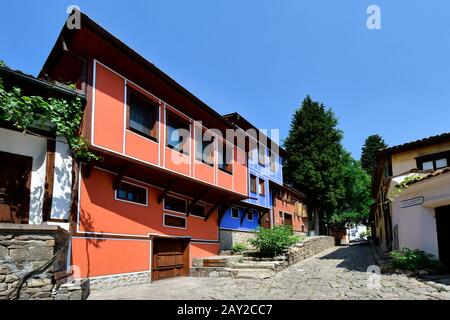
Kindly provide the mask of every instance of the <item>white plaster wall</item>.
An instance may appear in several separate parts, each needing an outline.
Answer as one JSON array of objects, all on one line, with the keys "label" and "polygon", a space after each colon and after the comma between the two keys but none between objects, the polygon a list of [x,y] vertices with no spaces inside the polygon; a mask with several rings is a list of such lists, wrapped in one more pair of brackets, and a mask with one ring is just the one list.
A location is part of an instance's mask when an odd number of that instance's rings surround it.
[{"label": "white plaster wall", "polygon": [[[398,224],[399,248],[406,247],[412,249],[420,249],[434,255],[438,258],[438,246],[435,215],[435,208],[441,206],[450,204],[450,174],[446,174],[419,182],[409,187],[393,200],[393,227]],[[424,203],[420,205],[404,208],[400,208],[401,201],[421,196],[424,196]]]},{"label": "white plaster wall", "polygon": [[72,172],[72,158],[70,154],[70,148],[63,137],[58,137],[57,139],[55,151],[55,159],[53,193],[51,212],[51,218],[56,219],[68,219],[70,210],[71,202]]},{"label": "white plaster wall", "polygon": [[47,141],[45,138],[38,137],[30,135],[25,135],[19,132],[2,128],[0,128],[0,151],[33,157],[30,192],[30,200],[29,223],[32,224],[38,224],[42,223],[42,208],[45,190],[46,161]]}]

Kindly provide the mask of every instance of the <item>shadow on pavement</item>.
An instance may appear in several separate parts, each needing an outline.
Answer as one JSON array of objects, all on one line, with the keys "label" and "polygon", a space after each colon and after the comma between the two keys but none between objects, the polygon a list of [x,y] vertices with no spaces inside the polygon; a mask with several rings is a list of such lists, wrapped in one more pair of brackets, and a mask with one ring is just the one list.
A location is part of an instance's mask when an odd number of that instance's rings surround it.
[{"label": "shadow on pavement", "polygon": [[358,242],[352,243],[348,245],[342,245],[338,247],[338,249],[331,253],[321,257],[319,259],[343,260],[335,266],[339,268],[344,268],[350,271],[367,272],[367,268],[371,265],[375,265],[368,243],[365,241],[363,242]]}]

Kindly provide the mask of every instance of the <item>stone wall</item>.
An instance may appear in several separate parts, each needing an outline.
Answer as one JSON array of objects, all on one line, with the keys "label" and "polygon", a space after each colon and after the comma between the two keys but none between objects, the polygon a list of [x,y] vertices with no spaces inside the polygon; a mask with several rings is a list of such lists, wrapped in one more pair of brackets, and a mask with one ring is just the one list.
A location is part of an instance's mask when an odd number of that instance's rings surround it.
[{"label": "stone wall", "polygon": [[127,274],[115,275],[102,277],[92,278],[89,279],[90,285],[90,291],[110,289],[120,287],[124,287],[133,285],[146,284],[151,284],[151,273],[147,271],[143,272],[139,272]]},{"label": "stone wall", "polygon": [[221,250],[231,250],[234,244],[239,243],[244,243],[248,246],[250,247],[249,240],[253,238],[255,238],[255,232],[249,231],[224,230],[220,229],[219,232],[220,238]]},{"label": "stone wall", "polygon": [[335,241],[333,237],[327,236],[314,236],[316,237],[311,237],[296,245],[291,248],[286,255],[287,259],[288,265],[291,265],[321,252],[327,249],[335,246]]},{"label": "stone wall", "polygon": [[86,298],[89,292],[87,283],[73,285],[70,283],[64,284],[60,283],[56,284],[55,274],[60,274],[66,270],[68,232],[58,226],[42,225],[34,225],[0,224],[0,300],[7,300],[15,298],[20,280],[33,271],[47,264],[59,250],[64,249],[55,259],[53,263],[45,270],[29,278],[22,287],[19,299],[43,299],[47,300],[60,299],[77,299]]}]

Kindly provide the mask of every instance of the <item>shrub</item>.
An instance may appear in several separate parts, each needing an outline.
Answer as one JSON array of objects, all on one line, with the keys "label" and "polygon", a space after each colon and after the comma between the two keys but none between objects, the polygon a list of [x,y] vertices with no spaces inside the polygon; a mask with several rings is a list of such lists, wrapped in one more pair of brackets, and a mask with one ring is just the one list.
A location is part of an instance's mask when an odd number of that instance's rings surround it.
[{"label": "shrub", "polygon": [[233,252],[240,253],[244,251],[248,250],[248,248],[246,244],[242,243],[238,243],[234,244],[232,248]]},{"label": "shrub", "polygon": [[291,226],[280,225],[282,226],[276,226],[271,229],[262,228],[260,227],[255,238],[250,240],[250,243],[259,250],[259,254],[264,257],[273,257],[282,253],[286,251],[289,247],[298,242],[300,238],[294,235]]},{"label": "shrub", "polygon": [[391,251],[390,256],[392,260],[391,263],[393,267],[401,269],[409,270],[426,269],[441,270],[443,265],[437,260],[435,260],[433,255],[429,254],[424,251],[416,249],[417,250],[412,250],[408,248],[403,248],[400,250]]}]

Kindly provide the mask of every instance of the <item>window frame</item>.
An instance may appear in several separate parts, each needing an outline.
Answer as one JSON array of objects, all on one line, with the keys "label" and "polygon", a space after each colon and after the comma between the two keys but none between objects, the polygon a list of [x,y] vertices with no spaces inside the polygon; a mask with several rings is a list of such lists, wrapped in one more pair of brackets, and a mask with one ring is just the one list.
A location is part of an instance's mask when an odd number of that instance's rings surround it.
[{"label": "window frame", "polygon": [[[115,197],[115,200],[132,204],[148,207],[148,188],[138,185],[127,182],[121,182],[119,186],[115,191],[114,193]],[[128,196],[127,199],[120,198],[118,195],[119,191],[119,189],[124,188],[123,185],[128,185],[130,189],[138,189],[145,190],[145,203],[143,203],[135,201],[128,200]],[[125,192],[128,194],[128,191]]]},{"label": "window frame", "polygon": [[[196,217],[204,219],[206,216],[206,206],[202,204],[195,204],[193,208],[192,207],[190,215]],[[204,211],[203,214],[204,215],[198,215],[193,212],[194,207],[202,207]]]},{"label": "window frame", "polygon": [[[215,143],[216,137],[213,135],[211,135],[211,140],[207,141],[207,145],[205,147],[203,139],[206,132],[207,131],[201,128],[197,129],[201,130],[200,141],[197,140],[198,136],[195,137],[195,158],[196,160],[205,164],[209,166],[214,167],[215,157]],[[211,163],[205,160],[204,157],[204,149],[212,144],[213,145],[212,154],[212,159]],[[201,151],[201,158],[199,158],[198,153],[198,149],[197,149],[200,145]]]},{"label": "window frame", "polygon": [[[127,108],[126,129],[138,135],[142,136],[155,142],[159,142],[159,133],[158,135],[159,127],[159,107],[160,107],[158,103],[139,91],[127,85],[126,102]],[[135,128],[131,127],[131,94],[142,100],[152,107],[154,109],[149,111],[153,113],[154,120],[153,118],[153,129],[150,129],[150,132],[147,133]]]},{"label": "window frame", "polygon": [[266,151],[267,147],[265,145],[261,144],[259,144],[258,147],[258,164],[264,167],[266,166],[266,161],[267,153]]},{"label": "window frame", "polygon": [[[266,194],[265,180],[260,178],[258,178],[258,194],[261,196],[265,196]],[[261,183],[262,181],[262,184]],[[261,187],[262,186],[262,189]]]},{"label": "window frame", "polygon": [[[181,229],[186,230],[188,227],[188,221],[187,217],[180,216],[172,214],[164,213],[163,214],[163,227],[170,228]],[[166,216],[169,216],[181,219],[185,221],[184,227],[171,226],[166,224]]]},{"label": "window frame", "polygon": [[[191,121],[183,117],[170,109],[165,109],[165,124],[164,122],[165,129],[165,147],[177,152],[186,156],[190,156],[190,147],[191,141],[190,143],[192,131]],[[169,138],[169,119],[171,120],[170,122],[178,122],[178,124],[185,122],[186,127],[181,127],[181,125],[175,128],[178,129],[185,129],[189,131],[189,135],[188,138],[182,146],[181,149],[177,149],[174,145],[169,144],[170,139]]]},{"label": "window frame", "polygon": [[[255,214],[254,210],[248,210],[246,214],[246,217],[247,221],[254,221],[254,212]],[[250,213],[252,218],[250,219],[249,220],[249,215]]]},{"label": "window frame", "polygon": [[[257,181],[258,177],[252,174],[250,174],[250,177],[249,182],[250,186],[249,190],[251,193],[258,194],[258,183]],[[254,183],[251,181],[254,180]],[[252,179],[253,178],[255,179]]]},{"label": "window frame", "polygon": [[[427,162],[432,162],[433,166],[433,169],[427,169],[430,170],[437,170],[445,168],[450,166],[450,151],[444,151],[446,152],[441,152],[427,155],[418,157],[416,159],[416,164],[418,169],[420,170],[424,170],[423,168],[423,164]],[[446,159],[447,163],[447,167],[443,167],[437,168],[436,163],[439,160],[444,160],[442,159]]]},{"label": "window frame", "polygon": [[[218,167],[221,171],[231,175],[233,174],[233,168],[234,150],[234,146],[229,143],[224,139],[222,142],[218,141],[218,143],[222,143],[222,148],[218,148],[217,152],[218,154]],[[232,163],[226,164],[227,157],[227,153],[226,152],[227,148],[230,148],[232,154],[230,159]],[[225,159],[225,164],[224,162]]]},{"label": "window frame", "polygon": [[[235,207],[232,207],[231,210],[231,218],[234,219],[240,219],[240,217],[239,208]],[[236,210],[237,212],[237,217],[234,217],[233,215],[233,211]]]},{"label": "window frame", "polygon": [[[180,197],[178,197],[171,195],[166,195],[163,199],[163,210],[166,211],[172,212],[180,214],[187,215],[187,200]],[[185,205],[184,211],[178,211],[166,208],[166,204],[167,198],[170,198],[182,201],[186,204]]]}]

